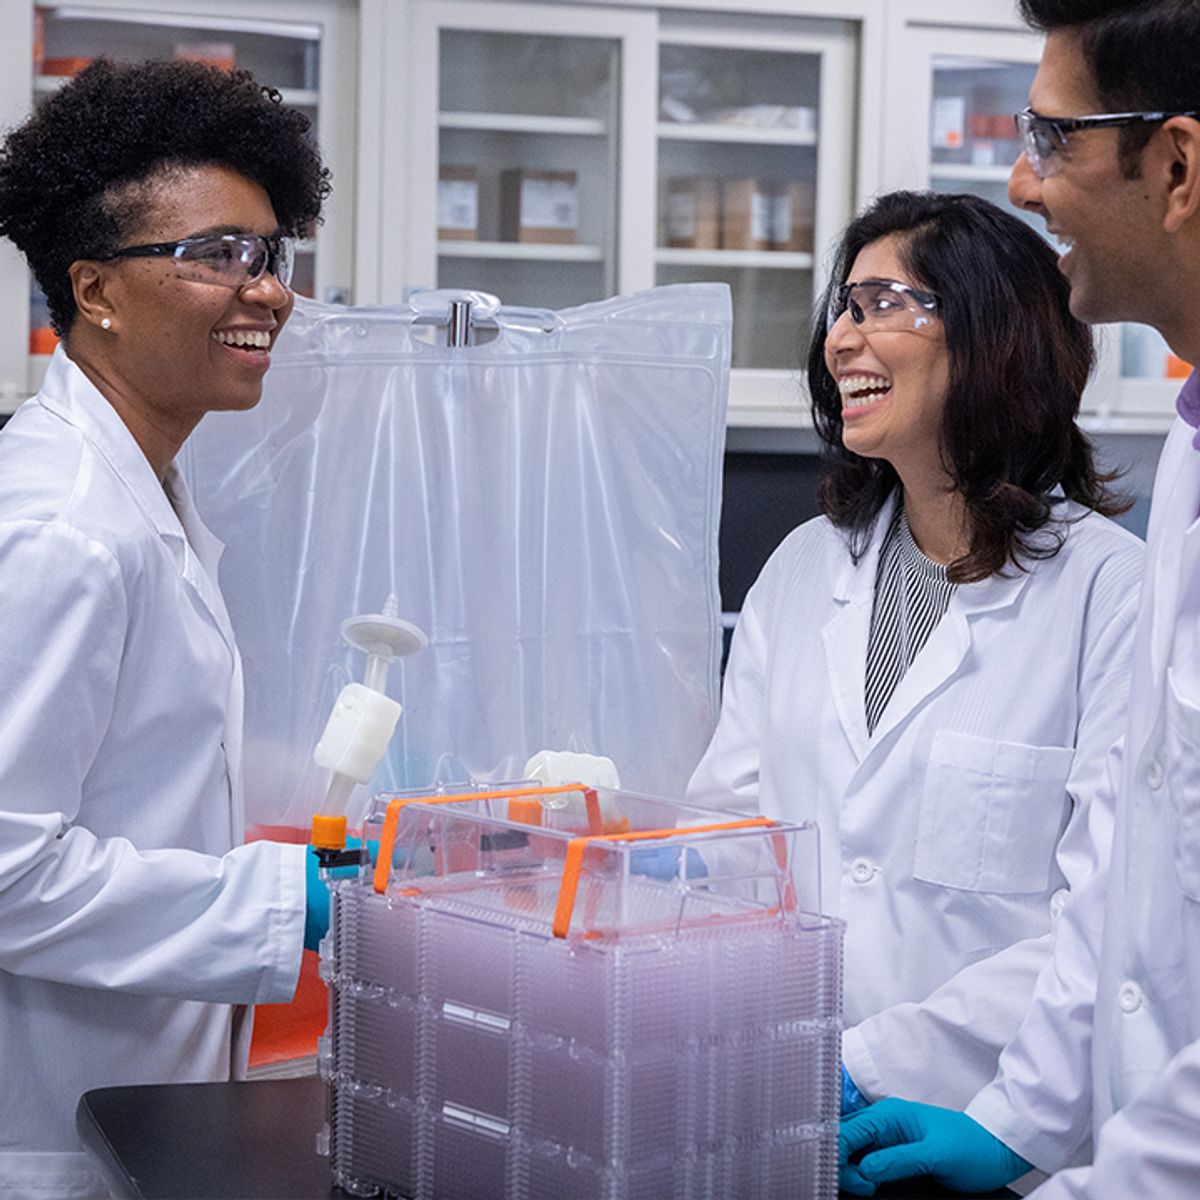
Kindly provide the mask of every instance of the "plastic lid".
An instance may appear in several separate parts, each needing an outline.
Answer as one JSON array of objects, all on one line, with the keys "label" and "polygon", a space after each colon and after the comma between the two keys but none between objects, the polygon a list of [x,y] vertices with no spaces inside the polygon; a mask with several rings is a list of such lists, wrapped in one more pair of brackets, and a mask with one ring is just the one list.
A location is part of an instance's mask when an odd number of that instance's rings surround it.
[{"label": "plastic lid", "polygon": [[340,849],[345,846],[347,837],[347,816],[334,816],[317,814],[313,817],[311,829],[311,845],[321,849]]}]

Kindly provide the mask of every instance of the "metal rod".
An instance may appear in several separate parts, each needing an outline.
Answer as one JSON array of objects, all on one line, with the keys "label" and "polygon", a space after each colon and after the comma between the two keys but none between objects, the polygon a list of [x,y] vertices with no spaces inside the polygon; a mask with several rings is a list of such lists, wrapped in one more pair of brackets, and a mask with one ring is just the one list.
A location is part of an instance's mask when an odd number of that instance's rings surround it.
[{"label": "metal rod", "polygon": [[470,300],[451,300],[448,327],[448,347],[462,347],[470,344],[470,330],[471,326],[470,315],[472,306]]}]

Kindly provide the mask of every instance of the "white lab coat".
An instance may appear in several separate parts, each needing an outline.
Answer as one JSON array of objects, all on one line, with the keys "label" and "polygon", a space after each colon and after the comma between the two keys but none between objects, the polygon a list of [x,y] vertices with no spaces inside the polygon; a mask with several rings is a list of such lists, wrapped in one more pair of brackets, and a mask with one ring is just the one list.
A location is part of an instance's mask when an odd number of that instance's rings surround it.
[{"label": "white lab coat", "polygon": [[1053,922],[1067,893],[1092,873],[1110,845],[1111,813],[1096,797],[1104,759],[1124,716],[1142,543],[1111,522],[1070,505],[1066,542],[1056,557],[956,589],[947,612],[898,686],[870,737],[865,723],[864,678],[878,556],[894,508],[888,502],[866,554],[854,565],[842,535],[824,517],[800,526],[780,545],[749,593],[735,633],[718,728],[688,787],[689,800],[794,820],[816,819],[821,827],[823,904],[846,921],[844,1060],[853,1078],[868,1098],[891,1095],[962,1107],[994,1074],[999,1051],[1014,1034],[1051,947]]},{"label": "white lab coat", "polygon": [[1054,957],[1038,982],[1033,1004],[1016,1042],[1002,1055],[998,1079],[970,1104],[968,1112],[1037,1166],[1050,1172],[1087,1159],[1094,1143],[1094,1165],[1063,1170],[1035,1193],[1039,1200],[1192,1200],[1200,1194],[1200,520],[1200,453],[1191,446],[1194,430],[1177,420],[1162,453],[1152,503],[1146,571],[1135,639],[1133,676],[1123,752],[1114,762],[1119,785],[1112,867],[1089,885],[1063,921]]},{"label": "white lab coat", "polygon": [[0,436],[0,947],[0,1194],[4,1199],[103,1196],[74,1135],[74,1114],[81,1092],[102,1085],[227,1079],[246,1051],[235,1043],[232,1005],[287,1000],[299,970],[304,910],[303,847],[241,843],[241,671],[232,631],[215,580],[220,546],[200,523],[178,473],[167,475],[175,508],[117,413],[59,349],[40,393],[21,408]]}]

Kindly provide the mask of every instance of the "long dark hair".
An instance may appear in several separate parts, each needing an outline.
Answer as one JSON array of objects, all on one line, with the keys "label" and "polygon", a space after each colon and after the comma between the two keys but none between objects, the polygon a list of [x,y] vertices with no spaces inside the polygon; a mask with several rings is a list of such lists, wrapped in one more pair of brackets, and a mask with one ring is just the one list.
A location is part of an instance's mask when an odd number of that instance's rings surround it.
[{"label": "long dark hair", "polygon": [[1097,472],[1091,444],[1076,422],[1082,392],[1095,360],[1091,331],[1069,313],[1069,286],[1058,270],[1056,254],[1030,226],[976,196],[901,191],[882,196],[849,225],[836,252],[829,290],[815,317],[807,371],[815,426],[823,443],[825,467],[819,494],[822,511],[847,534],[856,561],[867,548],[877,515],[900,480],[888,461],[859,456],[842,445],[842,401],[825,364],[825,310],[832,288],[845,281],[860,251],[883,238],[896,235],[898,255],[913,283],[938,295],[949,355],[949,379],[941,430],[941,456],[953,485],[967,503],[969,552],[950,566],[952,581],[974,582],[1025,560],[1052,557],[1061,548],[1066,532],[1053,518],[1064,497],[1052,494],[1059,485],[1066,498],[1107,516],[1129,507],[1106,486],[1116,477]]}]

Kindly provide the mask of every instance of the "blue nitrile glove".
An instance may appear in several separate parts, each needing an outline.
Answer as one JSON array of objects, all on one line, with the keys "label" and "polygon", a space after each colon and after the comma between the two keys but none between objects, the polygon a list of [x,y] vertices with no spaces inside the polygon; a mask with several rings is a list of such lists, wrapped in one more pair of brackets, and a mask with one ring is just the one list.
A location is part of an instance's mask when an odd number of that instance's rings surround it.
[{"label": "blue nitrile glove", "polygon": [[[330,919],[330,898],[327,884],[321,877],[318,857],[312,846],[306,848],[306,907],[303,945],[305,950],[317,950],[322,939],[328,931]],[[353,877],[361,869],[354,865],[335,869],[330,873],[336,878]],[[361,845],[359,838],[349,837],[346,842],[346,848],[353,849]],[[367,842],[372,859],[378,856],[378,842]]]},{"label": "blue nitrile glove", "polygon": [[[878,1184],[919,1176],[932,1178],[937,1183],[958,1192],[977,1193],[998,1190],[1031,1170],[1032,1166],[965,1113],[904,1100],[885,1099],[842,1120],[839,1138],[839,1187],[852,1195],[872,1196]],[[849,1162],[851,1157],[867,1151],[858,1163]]]},{"label": "blue nitrile glove", "polygon": [[[661,880],[669,880],[678,876],[680,864],[680,847],[676,845],[640,847],[633,849],[630,862],[630,870],[635,874]],[[687,847],[686,874],[688,881],[708,876],[707,867],[696,848]]]},{"label": "blue nitrile glove", "polygon": [[869,1106],[871,1102],[865,1098],[859,1090],[843,1062],[841,1068],[841,1100],[840,1115],[844,1117],[854,1112]]}]

